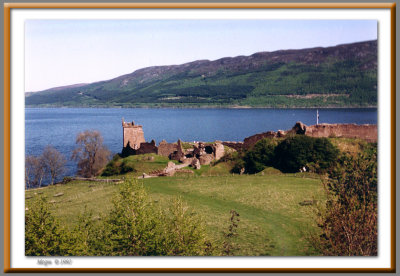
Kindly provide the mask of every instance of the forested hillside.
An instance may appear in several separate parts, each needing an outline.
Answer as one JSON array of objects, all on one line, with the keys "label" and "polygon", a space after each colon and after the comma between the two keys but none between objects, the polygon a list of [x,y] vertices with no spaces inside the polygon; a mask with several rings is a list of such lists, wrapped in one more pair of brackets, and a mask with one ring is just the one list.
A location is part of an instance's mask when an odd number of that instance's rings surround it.
[{"label": "forested hillside", "polygon": [[364,107],[377,105],[377,40],[329,47],[256,53],[250,56],[226,57],[214,61],[200,60],[180,65],[150,67],[137,70],[132,73],[109,80],[88,84],[81,84],[49,89],[44,91],[26,94],[26,106],[41,106],[99,107],[103,106],[116,107],[166,107],[170,106],[183,107],[216,106],[230,107],[239,106],[264,107]]}]

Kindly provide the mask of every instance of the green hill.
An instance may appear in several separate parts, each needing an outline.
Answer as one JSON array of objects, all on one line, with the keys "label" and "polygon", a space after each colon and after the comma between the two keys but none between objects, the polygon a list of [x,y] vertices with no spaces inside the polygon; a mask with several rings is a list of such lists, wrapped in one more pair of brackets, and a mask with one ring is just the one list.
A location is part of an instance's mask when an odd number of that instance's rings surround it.
[{"label": "green hill", "polygon": [[329,47],[256,53],[250,56],[226,57],[214,61],[200,60],[180,65],[148,67],[110,80],[87,84],[81,84],[54,88],[34,93],[26,92],[26,106],[41,106],[100,107],[104,106],[115,107],[163,107],[174,106],[178,107],[221,106],[229,107],[238,106],[267,107],[364,107],[377,105],[377,40]]}]

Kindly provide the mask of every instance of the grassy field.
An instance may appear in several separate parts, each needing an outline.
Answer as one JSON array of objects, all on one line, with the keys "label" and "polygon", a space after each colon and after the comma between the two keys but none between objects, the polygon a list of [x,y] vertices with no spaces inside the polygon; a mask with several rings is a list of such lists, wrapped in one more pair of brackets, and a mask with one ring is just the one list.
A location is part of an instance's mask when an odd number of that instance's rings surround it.
[{"label": "grassy field", "polygon": [[[229,173],[229,164],[221,163],[215,166],[204,166],[193,173],[178,174],[173,177],[163,177],[143,179],[137,179],[138,175],[164,166],[168,160],[161,157],[151,158],[144,156],[131,156],[129,161],[135,163],[136,172],[124,176],[128,178],[134,178],[145,187],[152,201],[160,208],[165,209],[172,201],[173,197],[181,197],[197,215],[201,216],[203,221],[206,225],[208,234],[217,243],[222,243],[224,234],[229,226],[230,210],[234,210],[239,213],[240,219],[237,237],[232,241],[235,245],[234,255],[261,255],[284,256],[315,255],[315,253],[308,243],[306,237],[311,232],[317,231],[314,215],[316,206],[324,204],[324,193],[321,180],[313,175],[305,174],[277,174],[275,170],[267,170],[257,175],[233,175]],[[74,181],[67,184],[26,191],[26,205],[28,209],[36,196],[45,196],[50,203],[53,214],[67,227],[73,227],[77,222],[78,216],[86,209],[93,212],[93,217],[98,220],[112,209],[112,199],[118,191],[118,183],[86,182]],[[304,205],[305,202],[314,201],[313,205]]]}]

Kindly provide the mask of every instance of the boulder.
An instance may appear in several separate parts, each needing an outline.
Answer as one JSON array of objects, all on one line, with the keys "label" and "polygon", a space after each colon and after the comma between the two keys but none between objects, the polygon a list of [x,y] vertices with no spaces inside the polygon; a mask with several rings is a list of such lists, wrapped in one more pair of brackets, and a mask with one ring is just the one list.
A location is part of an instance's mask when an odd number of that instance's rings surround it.
[{"label": "boulder", "polygon": [[296,134],[305,134],[307,126],[306,125],[299,121],[297,122],[296,123],[292,129],[292,131]]},{"label": "boulder", "polygon": [[218,160],[223,157],[225,153],[225,149],[223,144],[220,142],[216,142],[214,146],[214,154],[215,160]]},{"label": "boulder", "polygon": [[214,156],[211,154],[205,154],[201,155],[199,159],[200,165],[208,165],[214,160]]},{"label": "boulder", "polygon": [[278,129],[277,136],[278,137],[285,137],[287,133],[285,132],[287,131],[279,130]]},{"label": "boulder", "polygon": [[176,170],[176,166],[175,163],[174,163],[170,161],[171,162],[168,162],[167,166],[163,171],[164,175],[168,176],[172,176],[174,175]]},{"label": "boulder", "polygon": [[196,158],[193,158],[192,162],[190,166],[194,168],[195,169],[200,169],[201,167],[200,161]]}]

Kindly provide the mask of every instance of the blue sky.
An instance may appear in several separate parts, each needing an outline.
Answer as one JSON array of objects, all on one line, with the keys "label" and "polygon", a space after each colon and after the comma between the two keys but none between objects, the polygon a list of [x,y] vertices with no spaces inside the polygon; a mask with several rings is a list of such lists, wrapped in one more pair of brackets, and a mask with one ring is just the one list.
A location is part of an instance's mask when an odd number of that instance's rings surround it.
[{"label": "blue sky", "polygon": [[377,22],[373,20],[26,20],[25,25],[25,91],[37,91],[59,86],[81,83],[87,83],[110,79],[149,66],[179,64],[200,59],[214,60],[223,57],[243,55],[250,55],[256,52],[286,49],[299,49],[320,46],[324,47],[353,42],[377,39]]}]

